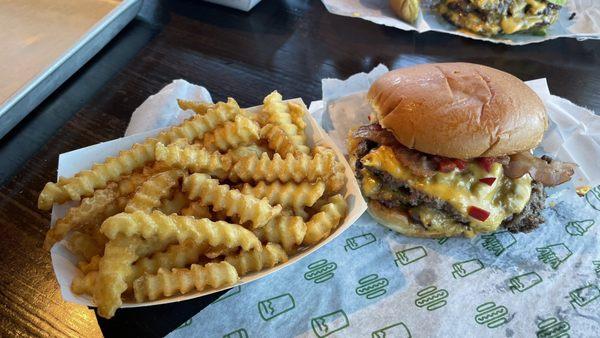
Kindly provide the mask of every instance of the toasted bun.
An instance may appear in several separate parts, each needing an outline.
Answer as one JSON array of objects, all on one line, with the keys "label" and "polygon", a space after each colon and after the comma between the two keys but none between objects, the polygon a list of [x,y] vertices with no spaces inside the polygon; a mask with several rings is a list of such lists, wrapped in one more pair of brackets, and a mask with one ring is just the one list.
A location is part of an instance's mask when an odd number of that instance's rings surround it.
[{"label": "toasted bun", "polygon": [[540,98],[523,82],[510,74],[485,66],[467,63],[441,63],[421,65],[394,70],[384,75],[372,84],[367,96],[381,125],[393,132],[399,142],[406,146],[426,153],[454,158],[467,159],[484,156],[495,156],[508,155],[532,149],[539,144],[548,125],[546,110]]},{"label": "toasted bun", "polygon": [[420,237],[437,238],[460,235],[460,233],[452,234],[445,232],[438,232],[427,229],[420,224],[412,220],[408,215],[408,214],[397,209],[391,209],[386,207],[374,200],[368,200],[368,212],[377,222],[401,234],[412,237]]}]

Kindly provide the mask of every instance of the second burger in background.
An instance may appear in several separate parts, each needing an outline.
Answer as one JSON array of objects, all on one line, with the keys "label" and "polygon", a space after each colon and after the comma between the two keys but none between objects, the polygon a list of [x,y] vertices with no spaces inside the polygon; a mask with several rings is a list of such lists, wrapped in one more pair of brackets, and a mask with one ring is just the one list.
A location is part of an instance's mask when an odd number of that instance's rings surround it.
[{"label": "second burger in background", "polygon": [[548,124],[546,110],[540,98],[523,82],[510,74],[485,66],[465,63],[442,63],[422,65],[391,71],[373,83],[367,95],[374,112],[370,116],[371,124],[359,127],[350,132],[348,143],[351,163],[359,180],[363,194],[368,201],[370,213],[378,222],[406,235],[424,237],[469,236],[503,227],[515,232],[532,230],[544,221],[540,213],[544,206],[544,186],[554,186],[570,180],[576,165],[533,156],[531,152],[541,141]]}]

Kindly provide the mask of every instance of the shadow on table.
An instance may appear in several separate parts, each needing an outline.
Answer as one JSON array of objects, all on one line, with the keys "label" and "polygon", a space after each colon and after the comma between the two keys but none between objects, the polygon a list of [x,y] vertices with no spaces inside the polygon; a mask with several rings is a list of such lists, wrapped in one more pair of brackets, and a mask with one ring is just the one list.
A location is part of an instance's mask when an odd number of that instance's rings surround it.
[{"label": "shadow on table", "polygon": [[154,306],[135,308],[119,309],[114,317],[109,320],[103,318],[96,315],[100,327],[105,337],[162,337],[170,333],[226,292],[226,291],[221,292],[186,301]]}]

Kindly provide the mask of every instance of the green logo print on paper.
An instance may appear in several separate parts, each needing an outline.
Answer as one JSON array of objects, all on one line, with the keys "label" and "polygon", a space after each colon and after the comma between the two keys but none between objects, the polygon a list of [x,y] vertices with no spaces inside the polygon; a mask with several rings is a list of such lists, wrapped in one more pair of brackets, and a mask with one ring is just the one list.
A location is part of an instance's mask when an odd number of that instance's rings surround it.
[{"label": "green logo print on paper", "polygon": [[589,203],[591,207],[599,211],[600,211],[600,186],[597,186],[592,189],[585,195],[587,203],[588,202]]},{"label": "green logo print on paper", "polygon": [[483,247],[491,253],[496,256],[500,256],[507,249],[516,243],[515,237],[508,231],[501,231],[495,233],[482,235],[483,243]]},{"label": "green logo print on paper", "polygon": [[595,272],[598,278],[600,278],[600,260],[596,260],[592,262],[595,268]]},{"label": "green logo print on paper", "polygon": [[241,286],[238,285],[238,286],[232,288],[224,295],[219,298],[215,301],[212,303],[216,303],[222,301],[238,294],[241,292]]},{"label": "green logo print on paper", "polygon": [[262,319],[266,321],[270,320],[278,316],[295,308],[295,302],[293,297],[288,293],[286,293],[281,295],[265,300],[259,302],[258,307],[259,313]]},{"label": "green logo print on paper", "polygon": [[542,282],[543,281],[542,277],[537,274],[537,273],[533,271],[524,274],[513,277],[509,279],[509,288],[514,294],[516,290],[518,292],[523,292]]},{"label": "green logo print on paper", "polygon": [[548,264],[551,268],[555,270],[565,261],[569,258],[572,254],[571,250],[563,243],[557,243],[545,247],[535,248],[538,253],[538,257],[543,263]]},{"label": "green logo print on paper", "polygon": [[360,235],[349,238],[346,239],[346,244],[344,247],[345,251],[352,250],[356,250],[360,248],[375,242],[376,241],[376,237],[371,233],[368,233]]},{"label": "green logo print on paper", "polygon": [[249,337],[247,331],[243,328],[241,328],[239,329],[224,335],[223,338],[247,338]]},{"label": "green logo print on paper", "polygon": [[444,300],[449,296],[448,292],[444,289],[440,289],[438,290],[436,286],[429,286],[422,290],[417,293],[417,297],[418,297],[415,301],[415,305],[420,308],[425,307],[429,311],[433,311],[442,307],[448,303]]},{"label": "green logo print on paper", "polygon": [[413,338],[408,328],[402,321],[398,323],[394,324],[372,332],[372,338]]},{"label": "green logo print on paper", "polygon": [[176,330],[186,327],[192,324],[192,318],[191,318],[187,320],[186,321],[176,328]]},{"label": "green logo print on paper", "polygon": [[311,324],[313,331],[317,337],[322,338],[331,335],[332,333],[340,331],[349,326],[349,321],[347,316],[344,311],[340,309],[336,311],[317,317],[311,319]]},{"label": "green logo print on paper", "polygon": [[597,285],[591,284],[586,286],[576,289],[570,292],[569,295],[571,299],[570,303],[575,309],[577,304],[578,307],[584,307],[591,303],[600,297],[600,290]]},{"label": "green logo print on paper", "polygon": [[418,247],[414,247],[399,251],[395,253],[396,258],[394,261],[397,267],[399,262],[402,265],[407,265],[415,262],[427,256],[427,253],[424,247],[420,246],[416,246]]},{"label": "green logo print on paper", "polygon": [[568,222],[566,226],[565,227],[565,231],[572,236],[582,236],[594,225],[595,221],[590,219],[587,220],[575,221]]},{"label": "green logo print on paper", "polygon": [[508,321],[508,309],[504,306],[498,306],[493,302],[487,302],[480,305],[476,308],[477,312],[475,316],[475,320],[477,324],[483,325],[487,325],[487,327],[492,329],[500,326],[504,324]]},{"label": "green logo print on paper", "polygon": [[556,319],[558,318],[551,317],[540,322],[537,326],[539,330],[535,333],[538,338],[568,338],[569,336],[568,331],[570,330],[570,326],[567,322]]},{"label": "green logo print on paper", "polygon": [[437,241],[439,245],[442,245],[448,241],[449,237],[441,237],[443,238],[439,238]]},{"label": "green logo print on paper", "polygon": [[457,276],[462,278],[477,272],[484,268],[484,264],[478,259],[472,259],[461,262],[454,263],[452,266],[453,270],[452,274],[453,278],[457,279]]},{"label": "green logo print on paper", "polygon": [[383,295],[387,292],[385,288],[389,285],[389,280],[385,278],[381,278],[376,274],[372,274],[359,279],[359,285],[355,291],[358,296],[364,296],[368,299],[372,299]]},{"label": "green logo print on paper", "polygon": [[304,274],[304,278],[309,281],[313,281],[316,283],[321,283],[326,281],[330,279],[334,276],[334,272],[337,268],[337,264],[334,262],[329,262],[325,259],[321,259],[308,265],[308,269],[309,271]]}]

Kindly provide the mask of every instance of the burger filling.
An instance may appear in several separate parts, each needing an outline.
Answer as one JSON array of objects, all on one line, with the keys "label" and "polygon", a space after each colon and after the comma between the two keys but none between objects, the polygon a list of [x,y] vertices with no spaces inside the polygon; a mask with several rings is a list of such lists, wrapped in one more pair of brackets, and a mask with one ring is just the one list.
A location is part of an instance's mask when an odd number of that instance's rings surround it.
[{"label": "burger filling", "polygon": [[494,231],[501,226],[513,231],[530,231],[544,221],[540,214],[545,198],[542,182],[534,180],[532,176],[551,186],[569,179],[573,172],[573,165],[524,156],[514,163],[510,157],[492,158],[479,158],[468,161],[429,155],[402,146],[391,133],[374,124],[361,127],[353,133],[350,146],[355,160],[354,165],[365,197],[378,202],[385,207],[405,212],[414,220],[432,232],[453,236],[463,234],[471,237],[477,233]]},{"label": "burger filling", "polygon": [[548,26],[552,24],[557,20],[561,6],[545,0],[442,0],[437,7],[441,15],[450,22],[455,25],[469,30],[482,35],[490,36],[500,34],[510,34],[527,31],[534,32],[542,32]]}]

